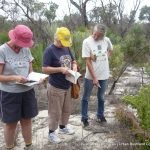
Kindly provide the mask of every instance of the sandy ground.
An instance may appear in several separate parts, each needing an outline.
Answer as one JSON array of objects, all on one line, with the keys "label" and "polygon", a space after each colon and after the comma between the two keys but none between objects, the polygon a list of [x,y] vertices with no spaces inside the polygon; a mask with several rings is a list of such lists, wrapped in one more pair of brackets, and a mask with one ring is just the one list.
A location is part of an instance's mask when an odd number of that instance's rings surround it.
[{"label": "sandy ground", "polygon": [[[62,141],[60,144],[53,144],[48,141],[48,128],[47,121],[48,123],[47,102],[47,94],[46,89],[44,85],[39,85],[35,87],[36,95],[38,102],[39,110],[39,115],[33,119],[33,143],[35,147],[35,150],[119,150],[133,150],[137,148],[136,143],[138,143],[134,138],[129,128],[118,121],[116,115],[116,110],[122,103],[120,99],[121,96],[126,93],[131,93],[135,94],[137,92],[138,88],[141,83],[141,75],[140,70],[130,67],[126,71],[125,75],[123,76],[117,84],[113,95],[107,95],[108,92],[112,83],[109,81],[108,89],[106,93],[105,100],[105,115],[108,123],[97,123],[95,117],[97,103],[96,92],[97,88],[94,88],[89,103],[89,118],[90,124],[89,128],[83,128],[80,119],[80,102],[83,90],[82,86],[82,80],[81,83],[81,89],[80,98],[77,100],[72,100],[72,114],[70,118],[68,126],[72,127],[75,131],[75,135],[65,135],[59,134],[59,136]],[[23,150],[24,144],[23,139],[20,132],[20,127],[19,132],[17,140],[17,145],[15,150]],[[4,145],[3,132],[2,124],[0,121],[0,150],[4,149]],[[149,77],[144,73],[144,83],[149,83]]]}]

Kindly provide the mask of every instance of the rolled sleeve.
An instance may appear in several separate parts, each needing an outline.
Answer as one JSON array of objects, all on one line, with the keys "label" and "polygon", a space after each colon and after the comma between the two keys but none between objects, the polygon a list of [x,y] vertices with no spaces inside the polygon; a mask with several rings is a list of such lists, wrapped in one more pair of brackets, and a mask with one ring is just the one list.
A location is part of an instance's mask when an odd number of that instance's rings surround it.
[{"label": "rolled sleeve", "polygon": [[31,62],[35,59],[34,58],[31,53],[30,49],[28,49],[29,62]]},{"label": "rolled sleeve", "polygon": [[108,47],[107,50],[113,50],[113,46],[109,38],[107,38]]},{"label": "rolled sleeve", "polygon": [[82,50],[82,56],[83,58],[90,57],[90,49],[86,40],[83,41]]},{"label": "rolled sleeve", "polygon": [[52,57],[51,59],[52,55],[51,52],[49,48],[48,48],[44,51],[43,60],[43,65],[42,63],[43,67],[46,67],[51,66],[52,62]]},{"label": "rolled sleeve", "polygon": [[4,53],[2,49],[0,49],[0,64],[5,64],[5,57]]}]

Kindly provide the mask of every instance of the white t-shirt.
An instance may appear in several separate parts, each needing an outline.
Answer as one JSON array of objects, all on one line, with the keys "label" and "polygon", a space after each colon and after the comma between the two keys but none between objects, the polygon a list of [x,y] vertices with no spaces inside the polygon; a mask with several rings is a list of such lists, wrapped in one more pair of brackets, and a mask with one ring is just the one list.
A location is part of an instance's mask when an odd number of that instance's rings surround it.
[{"label": "white t-shirt", "polygon": [[[91,55],[96,55],[96,61],[92,61],[93,68],[96,76],[98,80],[104,80],[109,78],[109,69],[108,54],[108,50],[112,50],[113,48],[112,44],[109,38],[108,37],[104,37],[102,40],[96,41],[94,40],[92,36],[89,36],[88,38],[83,41],[82,50],[82,58],[91,57]],[[90,79],[92,79],[92,77],[89,71],[87,65],[86,68],[85,78]]]}]

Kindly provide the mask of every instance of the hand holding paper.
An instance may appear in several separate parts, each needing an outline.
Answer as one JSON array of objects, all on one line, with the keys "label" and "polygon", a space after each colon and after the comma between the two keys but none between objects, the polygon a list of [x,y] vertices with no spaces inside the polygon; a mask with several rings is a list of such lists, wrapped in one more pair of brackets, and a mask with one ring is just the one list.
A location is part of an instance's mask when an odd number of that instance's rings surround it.
[{"label": "hand holding paper", "polygon": [[34,72],[32,72],[28,75],[27,79],[30,81],[34,81],[41,82],[39,81],[43,80],[49,76],[46,74]]},{"label": "hand holding paper", "polygon": [[66,75],[66,80],[67,80],[73,83],[74,84],[78,83],[77,82],[77,79],[82,75],[80,73],[72,70],[68,70],[69,74]]},{"label": "hand holding paper", "polygon": [[25,83],[21,83],[17,82],[16,84],[19,84],[29,86],[33,86],[33,85],[41,83],[41,81],[42,81],[48,77],[48,75],[46,74],[34,72],[32,72],[28,75],[27,80],[29,80]]}]

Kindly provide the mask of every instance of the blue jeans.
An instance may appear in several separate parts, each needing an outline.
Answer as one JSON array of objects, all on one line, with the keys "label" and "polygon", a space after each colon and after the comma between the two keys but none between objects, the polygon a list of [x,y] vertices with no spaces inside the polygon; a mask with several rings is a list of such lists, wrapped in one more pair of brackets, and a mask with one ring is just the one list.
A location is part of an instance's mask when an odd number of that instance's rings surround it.
[{"label": "blue jeans", "polygon": [[[83,96],[81,102],[81,117],[82,115],[81,121],[88,120],[88,102],[90,98],[91,93],[94,85],[93,84],[93,80],[90,80],[85,78],[84,81],[84,91]],[[99,80],[99,85],[100,83],[101,88],[98,87],[97,96],[98,101],[97,112],[97,118],[102,118],[104,115],[104,95],[106,90],[107,84],[107,80]]]}]

